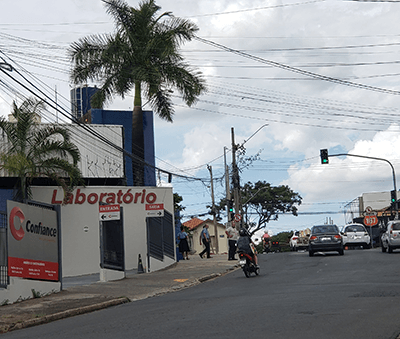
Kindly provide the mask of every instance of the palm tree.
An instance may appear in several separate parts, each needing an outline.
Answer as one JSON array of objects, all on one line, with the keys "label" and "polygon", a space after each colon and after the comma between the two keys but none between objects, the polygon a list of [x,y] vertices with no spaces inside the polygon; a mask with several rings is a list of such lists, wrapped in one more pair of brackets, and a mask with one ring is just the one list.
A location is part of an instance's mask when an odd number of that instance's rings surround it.
[{"label": "palm tree", "polygon": [[128,6],[123,0],[103,0],[107,13],[113,17],[117,29],[114,34],[89,36],[81,39],[70,46],[69,52],[73,65],[71,76],[72,81],[77,84],[91,80],[100,82],[100,89],[92,99],[92,107],[100,108],[116,94],[124,98],[134,87],[134,107],[132,115],[132,152],[134,156],[136,165],[132,162],[134,177],[134,185],[143,185],[144,152],[142,102],[142,94],[147,99],[155,113],[162,119],[172,122],[174,110],[171,98],[172,89],[177,89],[187,105],[191,106],[206,89],[201,73],[194,70],[185,61],[179,50],[181,44],[192,39],[198,29],[196,25],[190,21],[174,17],[169,11],[157,16],[157,12],[161,9],[153,0],[140,1],[138,9]]},{"label": "palm tree", "polygon": [[5,137],[5,141],[3,151],[0,155],[0,168],[10,175],[15,175],[18,179],[14,199],[20,201],[31,197],[31,192],[28,186],[34,178],[49,178],[54,181],[58,185],[64,188],[66,194],[70,192],[75,186],[83,183],[80,170],[78,169],[77,164],[80,159],[80,154],[78,149],[70,140],[70,132],[61,126],[57,125],[52,125],[44,126],[39,124],[39,115],[45,108],[45,104],[41,101],[30,98],[24,101],[19,108],[14,101],[12,113],[13,121],[8,121],[4,118],[0,118],[0,129]]}]

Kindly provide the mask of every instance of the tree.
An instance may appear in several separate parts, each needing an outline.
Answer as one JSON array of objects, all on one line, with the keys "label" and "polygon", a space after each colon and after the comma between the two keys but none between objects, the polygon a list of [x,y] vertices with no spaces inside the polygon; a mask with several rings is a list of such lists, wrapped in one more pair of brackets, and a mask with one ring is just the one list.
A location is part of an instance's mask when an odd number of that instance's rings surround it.
[{"label": "tree", "polygon": [[186,207],[185,207],[180,204],[183,200],[183,197],[181,196],[177,193],[173,193],[174,207],[174,211],[176,212],[180,212],[184,210],[185,210]]},{"label": "tree", "polygon": [[196,102],[199,95],[205,91],[205,85],[200,72],[195,72],[185,61],[179,50],[180,45],[186,41],[191,41],[199,27],[190,21],[174,17],[169,11],[156,16],[161,8],[152,0],[140,1],[138,9],[128,6],[123,0],[103,0],[107,13],[113,17],[116,27],[115,33],[104,35],[93,35],[81,39],[70,46],[69,52],[73,65],[71,76],[72,81],[77,84],[91,80],[100,82],[100,89],[95,95],[92,101],[92,107],[100,108],[117,94],[124,98],[134,87],[134,98],[132,120],[132,152],[136,160],[132,162],[134,181],[134,185],[144,185],[144,153],[142,95],[148,100],[154,111],[160,118],[172,122],[174,110],[171,98],[172,89],[177,89],[181,94],[185,103],[190,106]]},{"label": "tree", "polygon": [[77,164],[80,159],[80,154],[78,149],[70,140],[70,133],[67,129],[58,125],[40,126],[38,116],[45,108],[45,104],[41,101],[34,99],[26,99],[19,108],[15,102],[13,104],[12,116],[15,122],[6,121],[5,117],[0,119],[0,128],[6,136],[6,142],[2,153],[0,153],[0,169],[4,170],[9,174],[18,177],[14,200],[21,201],[31,197],[31,192],[29,188],[30,183],[34,178],[43,177],[49,178],[64,189],[66,194],[72,190],[75,186],[83,183],[82,177]]},{"label": "tree", "polygon": [[[301,205],[302,199],[300,195],[292,190],[286,185],[282,185],[274,187],[264,181],[259,181],[253,184],[250,182],[246,183],[241,189],[241,194],[244,213],[246,216],[246,222],[250,228],[252,234],[263,227],[271,220],[278,220],[279,214],[286,213],[290,213],[297,217],[297,209],[296,205]],[[252,223],[247,217],[250,213],[254,213],[258,216],[258,220]]]}]

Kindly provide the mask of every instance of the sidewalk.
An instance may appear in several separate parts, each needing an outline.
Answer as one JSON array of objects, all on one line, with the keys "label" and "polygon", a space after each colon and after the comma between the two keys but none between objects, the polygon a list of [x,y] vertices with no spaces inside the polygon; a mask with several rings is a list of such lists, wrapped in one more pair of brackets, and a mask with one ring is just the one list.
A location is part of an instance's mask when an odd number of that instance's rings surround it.
[{"label": "sidewalk", "polygon": [[[227,261],[227,254],[213,255],[211,259],[202,259],[197,255],[190,256],[190,260],[182,260],[168,268],[157,272],[137,274],[129,274],[125,279],[109,282],[94,282],[93,277],[85,280],[85,277],[77,277],[75,282],[70,277],[68,284],[61,292],[38,298],[31,299],[10,305],[0,306],[0,333],[36,325],[76,315],[81,314],[124,303],[156,296],[190,287],[232,271],[238,267],[238,261]],[[83,285],[77,286],[79,280]]]}]

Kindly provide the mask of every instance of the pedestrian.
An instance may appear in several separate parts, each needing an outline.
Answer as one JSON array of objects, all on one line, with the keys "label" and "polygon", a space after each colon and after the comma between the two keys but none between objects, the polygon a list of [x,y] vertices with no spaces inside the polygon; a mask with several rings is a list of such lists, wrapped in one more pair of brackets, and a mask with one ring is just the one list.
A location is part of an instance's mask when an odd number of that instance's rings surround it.
[{"label": "pedestrian", "polygon": [[180,228],[181,231],[178,233],[179,245],[179,252],[182,254],[183,260],[189,260],[188,254],[190,250],[189,248],[188,239],[188,234],[184,231],[184,227],[182,225]]},{"label": "pedestrian", "polygon": [[233,222],[229,223],[227,228],[225,232],[227,234],[228,240],[229,249],[228,254],[228,260],[236,260],[235,256],[237,244],[237,239],[238,241],[239,236],[238,232],[234,226]]},{"label": "pedestrian", "polygon": [[209,226],[207,224],[205,225],[204,225],[200,235],[200,245],[203,243],[205,247],[204,250],[198,255],[202,258],[205,253],[207,253],[207,258],[211,258],[210,253],[210,236],[208,230]]}]

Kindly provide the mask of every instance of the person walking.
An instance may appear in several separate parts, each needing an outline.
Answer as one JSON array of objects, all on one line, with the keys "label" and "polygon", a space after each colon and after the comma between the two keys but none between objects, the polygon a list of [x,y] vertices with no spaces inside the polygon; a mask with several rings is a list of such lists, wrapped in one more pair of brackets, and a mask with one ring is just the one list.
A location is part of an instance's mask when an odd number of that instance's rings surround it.
[{"label": "person walking", "polygon": [[229,223],[227,228],[225,232],[227,234],[228,240],[229,249],[228,254],[228,260],[236,260],[235,256],[237,243],[239,236],[238,232],[234,226],[233,222]]},{"label": "person walking", "polygon": [[208,224],[204,225],[200,235],[200,244],[202,244],[203,243],[205,247],[204,250],[198,255],[202,258],[205,253],[207,253],[207,258],[211,258],[210,253],[210,236],[208,230],[209,226],[207,225]]},{"label": "person walking", "polygon": [[178,233],[179,245],[179,252],[182,254],[183,260],[189,260],[188,254],[190,250],[188,242],[188,234],[184,231],[184,227],[182,225],[180,228],[181,231]]}]

